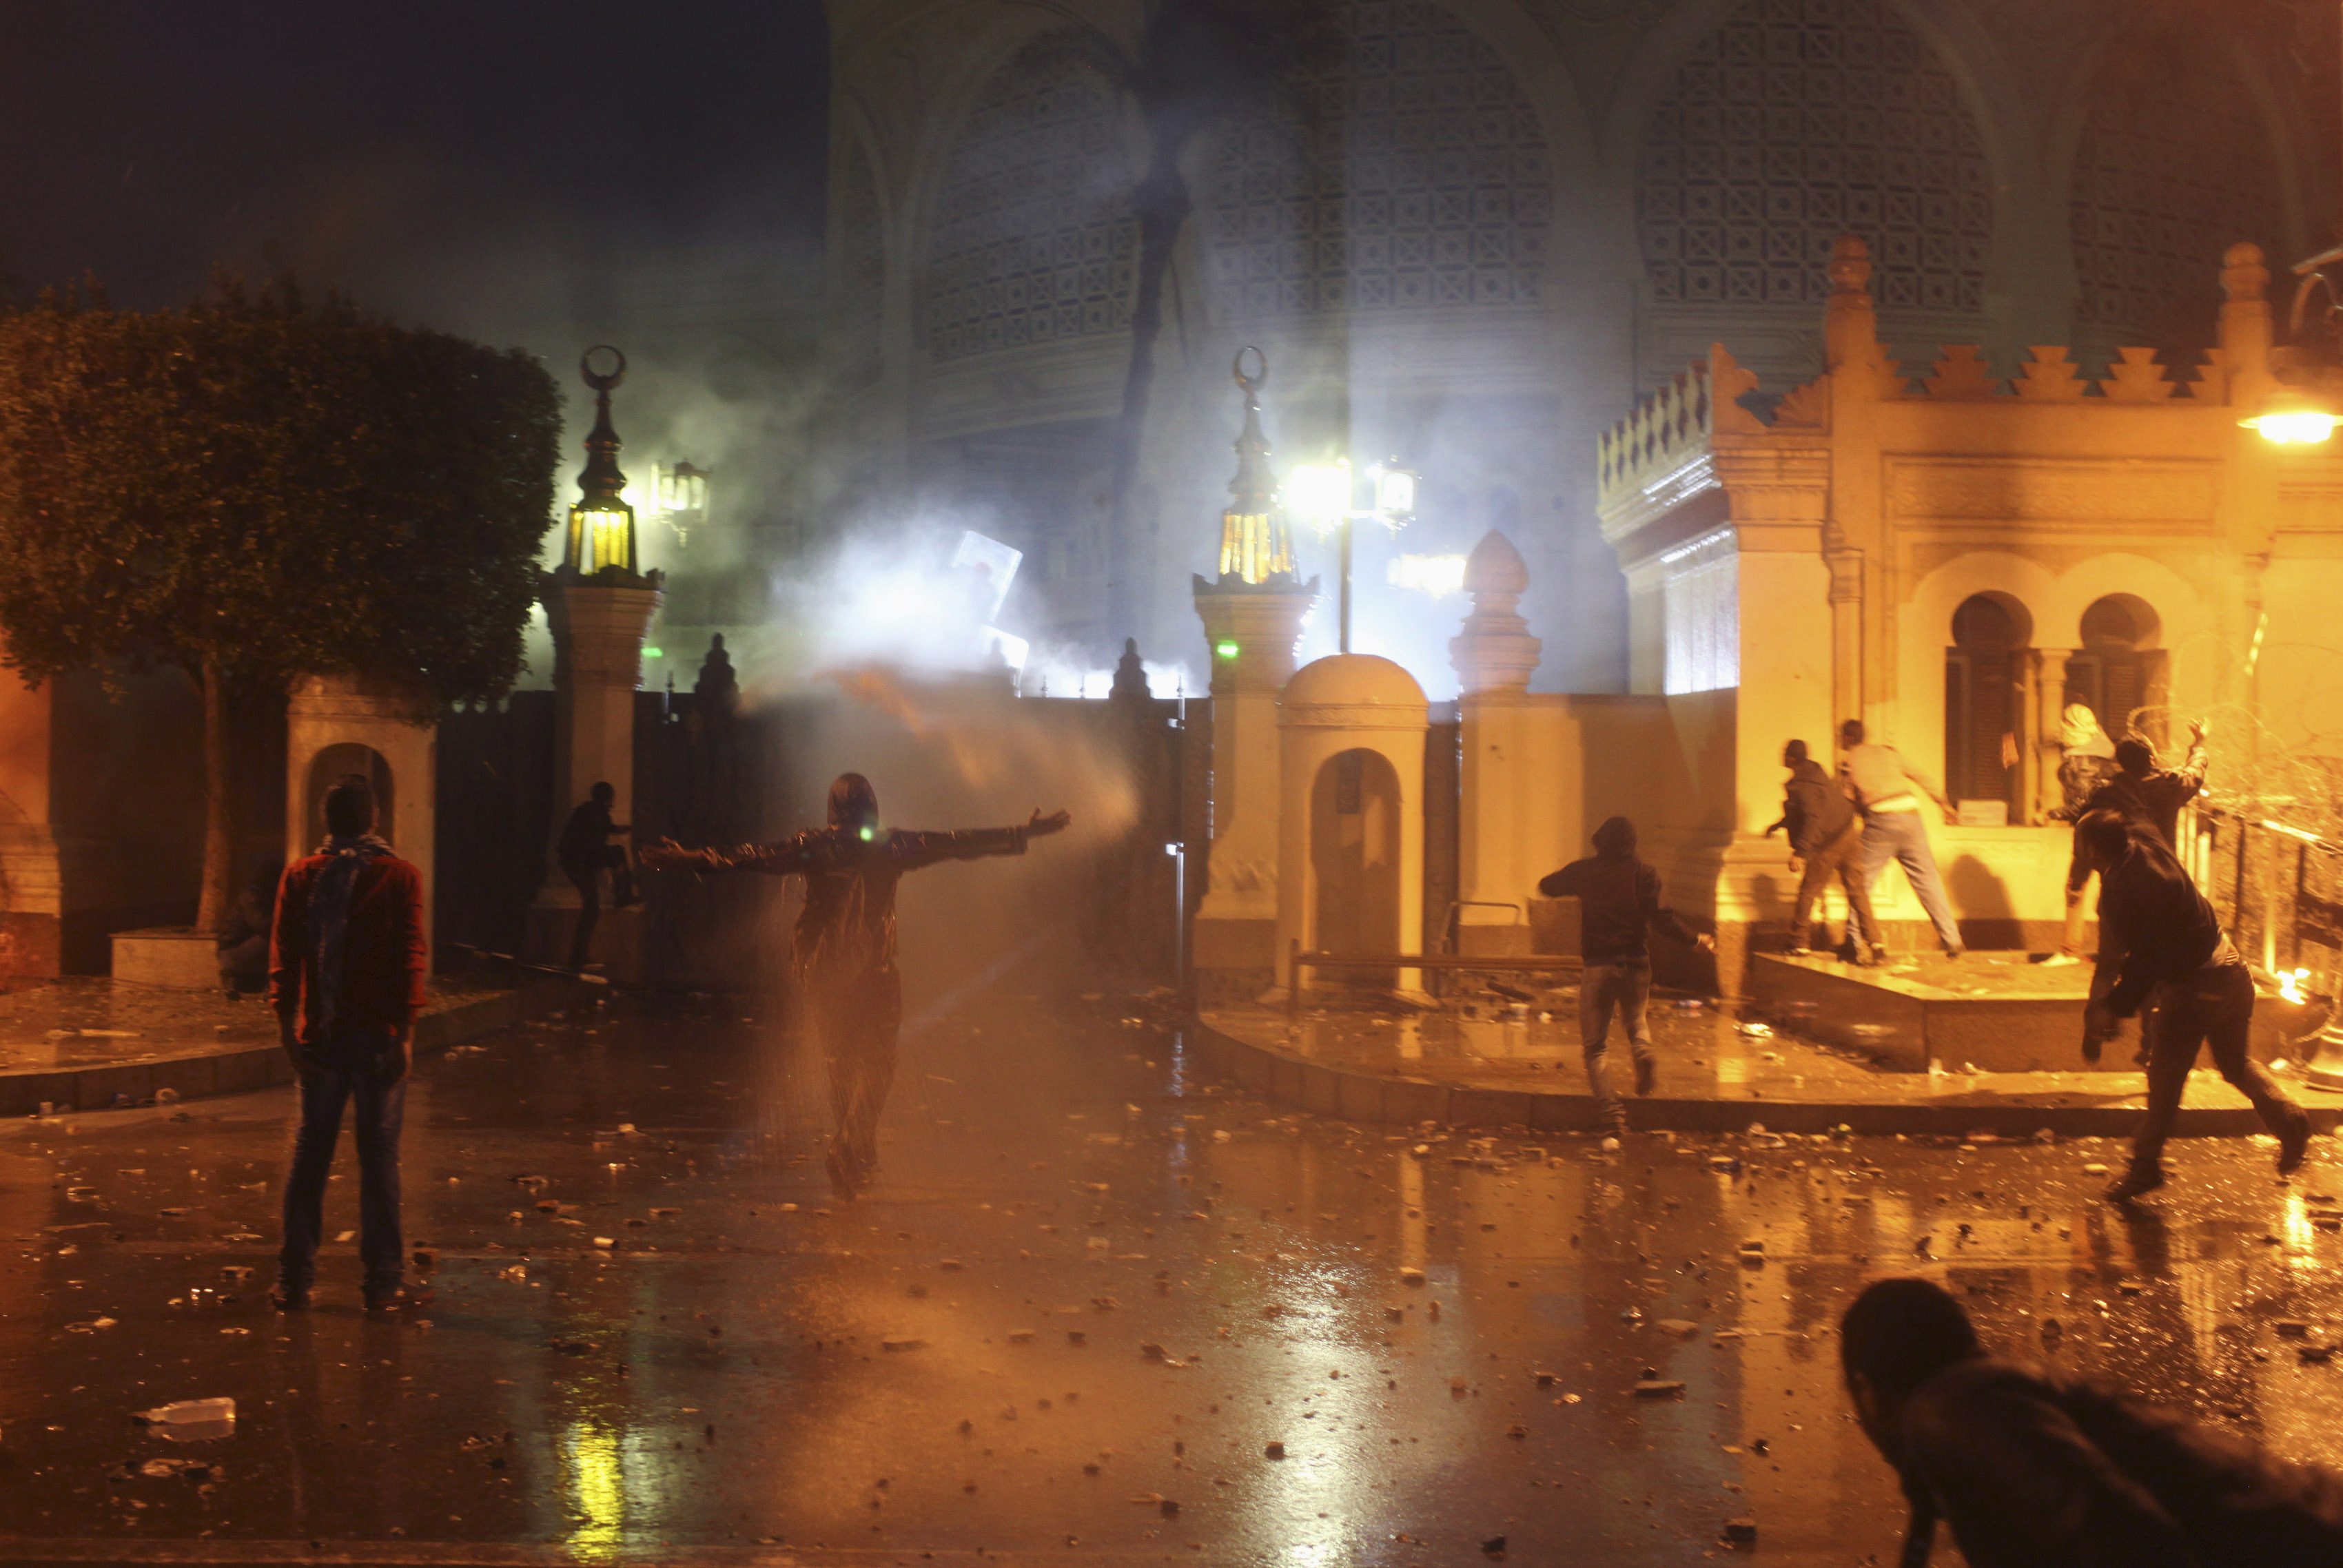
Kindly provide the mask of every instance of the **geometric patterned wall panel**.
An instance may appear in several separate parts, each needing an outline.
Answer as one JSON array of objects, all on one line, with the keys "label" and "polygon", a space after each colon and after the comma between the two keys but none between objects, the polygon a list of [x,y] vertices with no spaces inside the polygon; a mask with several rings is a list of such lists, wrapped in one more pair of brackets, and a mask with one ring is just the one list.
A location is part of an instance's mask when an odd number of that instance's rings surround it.
[{"label": "geometric patterned wall panel", "polygon": [[2220,291],[2218,274],[2227,246],[2248,239],[2270,250],[2281,240],[2285,216],[2268,130],[2241,82],[2220,60],[2219,40],[2163,31],[2130,36],[2111,51],[2093,89],[2091,112],[2078,146],[2071,198],[2079,321],[2130,336],[2124,340],[2173,347],[2197,347],[2208,340]]},{"label": "geometric patterned wall panel", "polygon": [[1550,157],[1534,112],[1503,58],[1432,0],[1334,0],[1339,45],[1325,64],[1290,75],[1277,98],[1232,120],[1214,139],[1197,205],[1206,275],[1215,313],[1225,320],[1258,320],[1312,313],[1526,303],[1537,299],[1552,206]]},{"label": "geometric patterned wall panel", "polygon": [[1094,68],[1077,35],[1059,32],[1035,40],[996,74],[970,115],[946,167],[928,251],[924,298],[928,351],[937,360],[1114,332],[1127,328],[1137,242],[1130,199],[1134,177],[1117,90]]},{"label": "geometric patterned wall panel", "polygon": [[1882,306],[1965,312],[1982,309],[1993,220],[1991,177],[1982,141],[1948,69],[1883,0],[1749,0],[1690,53],[1647,128],[1639,156],[1638,217],[1644,265],[1655,298],[1666,302],[1815,305],[1828,296],[1826,266],[1833,240],[1849,232],[1866,240],[1876,266],[1874,286]]},{"label": "geometric patterned wall panel", "polygon": [[829,251],[830,309],[840,366],[849,382],[859,386],[875,377],[880,363],[885,255],[879,192],[870,162],[859,146],[843,146],[835,165],[838,184],[837,232]]}]

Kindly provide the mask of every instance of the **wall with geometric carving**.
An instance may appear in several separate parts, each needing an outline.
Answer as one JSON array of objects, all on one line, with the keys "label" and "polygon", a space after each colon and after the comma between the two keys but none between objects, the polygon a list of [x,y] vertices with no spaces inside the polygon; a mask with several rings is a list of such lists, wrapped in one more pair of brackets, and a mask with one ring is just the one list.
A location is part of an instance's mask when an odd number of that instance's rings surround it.
[{"label": "wall with geometric carving", "polygon": [[1513,72],[1498,53],[1432,0],[1341,0],[1334,7],[1336,43],[1326,63],[1288,76],[1282,97],[1242,116],[1216,138],[1197,201],[1207,286],[1216,317],[1256,322],[1312,313],[1526,304],[1538,300],[1553,204],[1551,159],[1534,112]]},{"label": "wall with geometric carving", "polygon": [[1127,327],[1137,241],[1129,203],[1134,176],[1117,90],[1098,68],[1096,51],[1081,35],[1069,31],[1047,35],[1026,46],[989,82],[955,143],[943,174],[927,250],[923,295],[925,343],[931,359],[950,360],[986,352],[1120,332]]},{"label": "wall with geometric carving", "polygon": [[1878,267],[1875,286],[1883,307],[1965,312],[1982,310],[1994,222],[1992,179],[1980,135],[1946,65],[1884,0],[1749,0],[1691,51],[1653,116],[1641,146],[1637,197],[1642,255],[1654,297],[1660,302],[1814,305],[1829,292],[1825,266],[1833,239],[1850,232],[1866,239]]},{"label": "wall with geometric carving", "polygon": [[2234,242],[2251,239],[2280,260],[2285,215],[2268,127],[2215,38],[2187,28],[2142,26],[2112,47],[2092,88],[2090,114],[2077,148],[2070,202],[2077,282],[2077,321],[2128,343],[2200,348],[2210,338],[2222,253]]}]

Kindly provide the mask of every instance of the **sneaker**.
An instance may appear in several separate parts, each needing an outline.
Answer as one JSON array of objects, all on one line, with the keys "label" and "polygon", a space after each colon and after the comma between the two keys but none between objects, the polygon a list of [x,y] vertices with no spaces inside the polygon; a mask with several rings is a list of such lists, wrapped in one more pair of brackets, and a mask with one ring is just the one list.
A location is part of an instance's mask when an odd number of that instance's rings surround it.
[{"label": "sneaker", "polygon": [[2106,1201],[2112,1203],[2123,1204],[2160,1188],[2166,1183],[2166,1174],[2160,1167],[2135,1167],[2107,1188],[2103,1195]]},{"label": "sneaker", "polygon": [[1882,967],[1889,965],[1891,961],[1891,955],[1888,949],[1883,944],[1875,944],[1870,950],[1870,965]]},{"label": "sneaker", "polygon": [[1956,961],[1965,959],[1967,950],[1964,947],[1947,947],[1944,951],[1945,960]]},{"label": "sneaker", "polygon": [[434,1293],[428,1289],[401,1285],[384,1291],[369,1289],[365,1293],[365,1308],[368,1312],[386,1313],[412,1312],[428,1306],[434,1299]]},{"label": "sneaker", "polygon": [[1808,944],[1799,943],[1784,949],[1785,956],[1798,958],[1813,957],[1813,949]]},{"label": "sneaker", "polygon": [[1634,1060],[1634,1091],[1639,1097],[1649,1096],[1655,1087],[1656,1072],[1656,1060],[1651,1058],[1644,1058]]},{"label": "sneaker", "polygon": [[1605,1136],[1601,1141],[1600,1148],[1604,1153],[1616,1153],[1620,1151],[1622,1145],[1619,1136],[1613,1134]]},{"label": "sneaker", "polygon": [[2049,968],[2077,966],[2084,961],[2080,956],[2060,951],[2049,954],[2041,960],[2041,967]]},{"label": "sneaker", "polygon": [[2298,1110],[2279,1136],[2279,1151],[2277,1161],[2277,1172],[2281,1177],[2288,1176],[2300,1168],[2306,1159],[2312,1129],[2309,1119]]},{"label": "sneaker", "polygon": [[282,1313],[306,1311],[311,1305],[311,1292],[307,1286],[295,1286],[280,1283],[270,1291],[268,1299],[275,1309]]}]

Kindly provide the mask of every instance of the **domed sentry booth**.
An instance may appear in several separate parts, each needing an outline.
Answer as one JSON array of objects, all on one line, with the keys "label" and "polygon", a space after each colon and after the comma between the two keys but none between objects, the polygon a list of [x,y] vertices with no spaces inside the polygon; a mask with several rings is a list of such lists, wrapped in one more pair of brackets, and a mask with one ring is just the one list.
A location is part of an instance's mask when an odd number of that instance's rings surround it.
[{"label": "domed sentry booth", "polygon": [[290,694],[287,724],[287,855],[288,862],[314,852],[326,836],[324,797],[332,787],[351,775],[367,779],[377,799],[378,833],[422,872],[427,937],[433,905],[437,724],[430,703],[392,686],[343,677],[311,676],[297,682]]},{"label": "domed sentry booth", "polygon": [[[1280,698],[1281,778],[1277,950],[1285,986],[1297,984],[1290,956],[1294,950],[1396,956],[1420,953],[1423,935],[1424,746],[1429,717],[1423,690],[1403,667],[1382,657],[1353,654],[1321,658],[1298,671]],[[1311,970],[1306,987],[1422,993],[1421,970],[1392,968]]]}]

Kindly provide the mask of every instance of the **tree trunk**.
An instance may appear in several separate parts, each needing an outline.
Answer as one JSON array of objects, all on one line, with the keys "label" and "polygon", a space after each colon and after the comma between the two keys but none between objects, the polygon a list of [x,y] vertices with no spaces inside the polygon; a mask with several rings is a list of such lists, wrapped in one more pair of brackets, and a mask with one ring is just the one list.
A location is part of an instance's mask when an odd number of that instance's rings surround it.
[{"label": "tree trunk", "polygon": [[1161,332],[1163,288],[1180,233],[1192,209],[1190,192],[1178,166],[1178,147],[1159,147],[1134,201],[1140,224],[1140,247],[1123,405],[1114,432],[1111,506],[1107,542],[1107,644],[1136,633],[1131,588],[1131,511],[1141,465],[1154,371],[1154,351]]},{"label": "tree trunk", "polygon": [[196,930],[208,932],[218,930],[234,897],[235,809],[230,711],[226,678],[216,659],[206,658],[199,679],[203,693],[206,801],[206,825],[202,879]]}]

